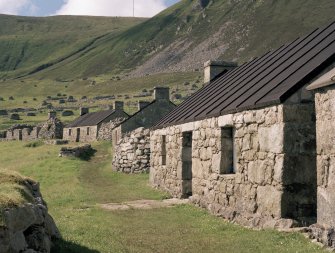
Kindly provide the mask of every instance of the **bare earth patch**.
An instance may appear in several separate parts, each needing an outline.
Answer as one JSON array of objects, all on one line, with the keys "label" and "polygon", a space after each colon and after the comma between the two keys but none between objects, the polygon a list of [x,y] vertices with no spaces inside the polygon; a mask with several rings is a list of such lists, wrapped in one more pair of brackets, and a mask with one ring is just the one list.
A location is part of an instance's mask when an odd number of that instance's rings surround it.
[{"label": "bare earth patch", "polygon": [[120,203],[116,203],[100,204],[100,207],[107,210],[113,210],[111,211],[118,210],[141,209],[148,209],[161,208],[172,207],[177,205],[188,204],[190,200],[186,199],[178,199],[174,198],[172,199],[166,199],[161,201],[155,200],[139,200],[128,202]]}]

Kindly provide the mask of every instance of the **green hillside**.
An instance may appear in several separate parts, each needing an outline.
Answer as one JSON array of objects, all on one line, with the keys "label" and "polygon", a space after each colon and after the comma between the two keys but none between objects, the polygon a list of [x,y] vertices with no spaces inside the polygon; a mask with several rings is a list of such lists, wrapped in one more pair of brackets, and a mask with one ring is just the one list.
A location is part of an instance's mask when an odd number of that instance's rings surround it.
[{"label": "green hillside", "polygon": [[0,15],[0,75],[2,78],[19,76],[33,73],[46,67],[50,67],[57,62],[62,62],[72,55],[83,51],[93,43],[98,40],[106,36],[112,37],[129,28],[144,21],[146,19],[137,18],[82,17],[60,16],[35,18],[37,17],[20,17],[4,15]]},{"label": "green hillside", "polygon": [[[211,0],[205,8],[201,7],[198,0],[184,0],[154,17],[142,23],[143,19],[115,18],[69,17],[29,18],[1,16],[0,21],[2,25],[0,29],[0,77],[15,77],[34,73],[39,78],[54,79],[58,78],[69,79],[92,76],[109,73],[116,74],[129,73],[134,76],[144,75],[148,73],[177,71],[191,71],[202,67],[203,62],[210,58],[218,58],[243,62],[309,32],[318,27],[326,25],[334,20],[335,1],[331,0],[258,0],[249,1],[235,0]],[[131,71],[139,66],[136,71]]]}]

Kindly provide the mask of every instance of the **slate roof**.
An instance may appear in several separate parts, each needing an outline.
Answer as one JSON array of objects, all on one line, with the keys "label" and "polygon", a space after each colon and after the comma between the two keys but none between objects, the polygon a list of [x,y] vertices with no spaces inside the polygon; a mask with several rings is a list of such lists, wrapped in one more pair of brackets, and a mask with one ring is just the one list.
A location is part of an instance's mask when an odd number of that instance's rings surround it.
[{"label": "slate roof", "polygon": [[116,111],[114,110],[109,110],[105,111],[102,111],[85,114],[86,115],[81,116],[66,126],[66,128],[74,127],[93,126],[100,124],[101,122],[110,116]]},{"label": "slate roof", "polygon": [[236,112],[244,110],[253,109],[280,103],[284,101],[299,89],[314,78],[335,60],[335,21],[326,27],[317,29],[311,33],[304,37],[299,38],[294,41],[240,66],[218,77],[187,99],[180,105],[173,110],[158,123],[154,128],[161,128],[171,125],[180,124]]}]

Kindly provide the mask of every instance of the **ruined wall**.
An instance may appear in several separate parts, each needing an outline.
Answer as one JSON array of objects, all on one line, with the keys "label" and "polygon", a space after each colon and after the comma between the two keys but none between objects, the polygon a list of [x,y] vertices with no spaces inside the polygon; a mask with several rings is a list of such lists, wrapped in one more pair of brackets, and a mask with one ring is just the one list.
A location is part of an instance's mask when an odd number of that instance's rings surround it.
[{"label": "ruined wall", "polygon": [[150,130],[142,128],[139,128],[129,133],[124,135],[122,139],[114,146],[113,170],[125,173],[148,173],[150,166]]},{"label": "ruined wall", "polygon": [[[247,226],[258,227],[288,227],[293,225],[293,220],[285,218],[298,218],[296,217],[288,217],[288,203],[292,203],[291,198],[286,198],[289,187],[299,182],[294,179],[286,180],[284,176],[289,175],[285,170],[292,156],[288,156],[291,146],[286,146],[286,142],[290,142],[291,137],[287,135],[289,128],[300,129],[300,124],[285,123],[285,120],[291,120],[289,109],[285,109],[283,104],[263,109],[243,112],[170,127],[152,132],[151,139],[151,157],[150,180],[153,185],[166,190],[176,197],[183,197],[185,189],[189,187],[187,180],[183,180],[183,162],[182,157],[183,133],[192,131],[192,177],[191,188],[192,194],[191,201],[206,208],[212,213]],[[225,148],[221,146],[222,128],[234,126],[235,173],[223,174],[221,164],[224,162],[221,155]],[[314,166],[309,166],[305,160],[301,161],[295,160],[296,164],[290,167],[291,177],[300,177],[299,173],[292,173],[300,170],[300,163],[306,166],[302,171],[312,170]],[[166,165],[162,165],[162,135],[166,135]],[[304,136],[300,135],[293,140],[296,146]],[[313,203],[313,197],[301,202]],[[310,181],[302,179],[305,188]]]},{"label": "ruined wall", "polygon": [[42,123],[37,126],[38,127],[40,128],[38,136],[41,139],[62,139],[63,135],[63,130],[64,126],[63,124],[59,119],[55,118],[49,118],[46,122]]}]

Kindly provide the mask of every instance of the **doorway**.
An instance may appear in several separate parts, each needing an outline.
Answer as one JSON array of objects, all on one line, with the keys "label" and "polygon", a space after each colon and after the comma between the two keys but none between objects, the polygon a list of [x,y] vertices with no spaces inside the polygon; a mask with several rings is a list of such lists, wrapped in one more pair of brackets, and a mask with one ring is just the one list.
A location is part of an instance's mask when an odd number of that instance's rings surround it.
[{"label": "doorway", "polygon": [[192,132],[184,132],[182,138],[182,197],[185,198],[192,196]]},{"label": "doorway", "polygon": [[77,128],[76,138],[76,142],[79,142],[80,140],[80,128]]}]

